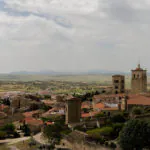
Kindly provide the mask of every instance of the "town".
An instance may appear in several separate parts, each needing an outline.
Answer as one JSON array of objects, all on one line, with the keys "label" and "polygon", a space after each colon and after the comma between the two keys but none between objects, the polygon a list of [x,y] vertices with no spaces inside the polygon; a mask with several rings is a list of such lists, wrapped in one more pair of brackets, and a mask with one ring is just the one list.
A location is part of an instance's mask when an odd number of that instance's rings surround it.
[{"label": "town", "polygon": [[[63,82],[58,86],[63,88],[63,91],[57,90],[52,91],[51,88],[55,89],[56,81],[52,81],[54,84],[47,84],[48,86],[42,86],[42,90],[30,88],[31,84],[26,91],[16,91],[8,92],[4,91],[0,93],[1,98],[0,101],[0,149],[12,149],[14,148],[22,150],[49,149],[83,150],[114,149],[118,150],[123,149],[145,148],[149,148],[149,130],[145,131],[145,133],[141,133],[142,128],[150,128],[147,122],[150,116],[150,93],[147,86],[148,85],[147,72],[148,71],[141,68],[140,64],[138,64],[137,68],[131,71],[131,88],[126,88],[126,76],[117,74],[112,75],[112,81],[111,85],[103,86],[85,83],[75,83]],[[131,130],[133,137],[130,138],[131,134],[125,132]],[[36,85],[40,85],[40,81],[36,81]],[[81,94],[79,91],[79,85],[82,90]],[[64,89],[66,83],[68,91]],[[44,85],[46,85],[46,81],[44,81]],[[68,89],[72,86],[72,90]],[[142,138],[147,136],[147,139]]]}]

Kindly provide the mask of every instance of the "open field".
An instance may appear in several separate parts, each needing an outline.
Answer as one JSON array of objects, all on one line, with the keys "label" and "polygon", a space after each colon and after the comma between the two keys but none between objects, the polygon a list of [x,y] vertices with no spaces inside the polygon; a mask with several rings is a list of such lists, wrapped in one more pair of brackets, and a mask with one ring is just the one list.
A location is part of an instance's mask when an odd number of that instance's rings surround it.
[{"label": "open field", "polygon": [[[60,89],[64,87],[65,86],[69,86],[69,87],[75,83],[84,83],[91,84],[91,86],[95,85],[106,86],[112,85],[112,76],[110,75],[61,75],[57,76],[45,75],[8,75],[0,74],[0,92],[11,91],[28,91],[32,92],[40,90],[43,85],[44,87],[43,89],[47,88],[48,86],[52,87],[52,83],[54,85],[60,85],[56,87],[61,87]],[[131,79],[130,75],[126,75],[126,88],[129,88],[130,90],[131,83]],[[150,88],[150,76],[148,76],[148,88]],[[35,83],[36,82],[37,82],[39,81],[43,82],[40,86]],[[58,83],[59,82],[61,83]],[[62,83],[63,82],[65,83]],[[69,85],[66,85],[67,84]],[[54,87],[55,89],[55,86]]]}]

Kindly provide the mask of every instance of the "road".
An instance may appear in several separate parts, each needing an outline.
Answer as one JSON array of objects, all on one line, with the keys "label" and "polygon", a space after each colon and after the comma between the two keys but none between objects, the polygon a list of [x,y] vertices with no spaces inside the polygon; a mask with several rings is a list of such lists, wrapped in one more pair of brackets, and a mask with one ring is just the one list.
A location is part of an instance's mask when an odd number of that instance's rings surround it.
[{"label": "road", "polygon": [[22,138],[9,139],[4,140],[0,140],[0,144],[4,144],[5,143],[9,145],[14,144],[20,142],[24,140],[24,141],[30,139],[32,137],[20,137]]},{"label": "road", "polygon": [[9,146],[10,150],[19,150],[17,147],[13,146]]}]

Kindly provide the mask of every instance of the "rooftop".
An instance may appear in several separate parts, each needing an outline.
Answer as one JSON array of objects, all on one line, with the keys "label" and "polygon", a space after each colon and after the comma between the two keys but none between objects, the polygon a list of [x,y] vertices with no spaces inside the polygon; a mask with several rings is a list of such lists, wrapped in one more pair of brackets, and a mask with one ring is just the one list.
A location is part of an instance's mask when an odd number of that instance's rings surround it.
[{"label": "rooftop", "polygon": [[145,95],[129,95],[129,100],[127,102],[128,105],[150,105],[150,97],[149,97]]}]

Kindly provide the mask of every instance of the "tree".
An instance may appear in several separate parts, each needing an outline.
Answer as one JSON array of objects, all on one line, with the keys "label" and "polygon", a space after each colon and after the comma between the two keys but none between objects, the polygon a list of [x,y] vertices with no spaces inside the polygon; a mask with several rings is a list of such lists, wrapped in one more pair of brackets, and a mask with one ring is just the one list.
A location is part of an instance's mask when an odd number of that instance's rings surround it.
[{"label": "tree", "polygon": [[15,126],[12,124],[5,124],[7,125],[3,126],[1,130],[4,131],[9,135],[9,134],[13,134],[15,131]]},{"label": "tree", "polygon": [[53,124],[55,125],[50,125],[45,127],[43,133],[43,135],[47,138],[52,141],[52,140],[57,139],[58,141],[62,138],[61,137],[62,126],[57,124]]},{"label": "tree", "polygon": [[24,132],[24,136],[30,136],[31,132],[30,129],[27,124],[24,124],[22,128],[23,132]]},{"label": "tree", "polygon": [[139,115],[143,113],[143,109],[140,107],[133,107],[132,112],[133,115]]},{"label": "tree", "polygon": [[4,131],[0,131],[0,139],[4,139],[7,135],[8,134]]},{"label": "tree", "polygon": [[125,122],[125,119],[121,113],[116,113],[118,114],[114,114],[111,119],[112,122],[117,123],[121,123]]},{"label": "tree", "polygon": [[147,122],[142,120],[134,119],[135,120],[131,120],[127,122],[123,129],[120,133],[119,139],[119,143],[122,148],[122,149],[127,150],[127,149],[130,150],[136,149],[137,150],[142,150],[144,148],[150,148],[150,136],[149,138],[150,132],[150,124]]}]

